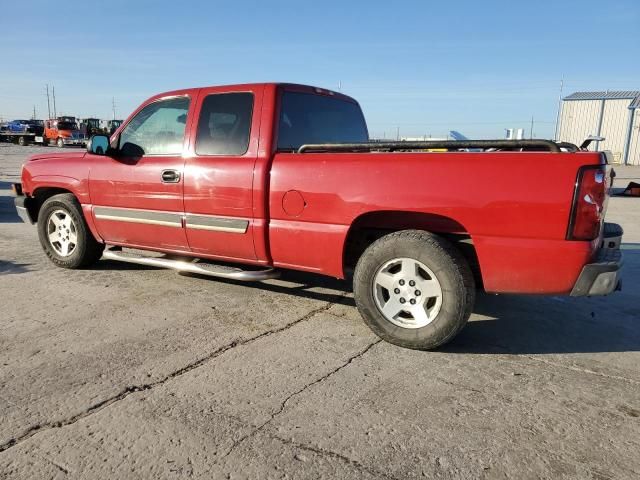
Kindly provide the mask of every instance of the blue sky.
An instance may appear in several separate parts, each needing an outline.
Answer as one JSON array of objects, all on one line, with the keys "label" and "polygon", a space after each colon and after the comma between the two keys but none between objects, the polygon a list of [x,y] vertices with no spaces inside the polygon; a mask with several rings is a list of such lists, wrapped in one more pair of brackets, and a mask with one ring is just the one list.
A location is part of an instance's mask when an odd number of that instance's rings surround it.
[{"label": "blue sky", "polygon": [[639,0],[579,1],[406,1],[384,2],[345,0],[229,2],[205,1],[49,1],[4,2],[0,19],[2,54],[0,65],[0,115],[5,119],[30,116],[34,105],[40,118],[47,115],[45,84],[55,85],[58,114],[111,118],[111,101],[114,96],[118,117],[126,117],[143,99],[165,90],[195,86],[262,81],[283,81],[312,84],[342,91],[360,100],[373,137],[395,137],[398,127],[402,136],[444,135],[452,128],[476,138],[502,137],[507,127],[529,128],[532,115],[536,137],[552,137],[561,77],[566,95],[577,90],[640,89],[640,4]]}]

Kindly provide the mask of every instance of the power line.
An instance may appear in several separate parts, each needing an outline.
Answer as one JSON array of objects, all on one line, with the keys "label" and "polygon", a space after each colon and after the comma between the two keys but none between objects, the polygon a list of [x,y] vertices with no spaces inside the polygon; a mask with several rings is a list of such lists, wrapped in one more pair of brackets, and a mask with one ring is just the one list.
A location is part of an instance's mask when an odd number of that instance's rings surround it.
[{"label": "power line", "polygon": [[49,92],[49,87],[47,83],[46,85],[46,93],[47,99],[48,115],[48,119],[51,119],[51,110]]},{"label": "power line", "polygon": [[564,81],[562,78],[560,81],[560,85],[558,101],[555,130],[554,138],[555,140],[559,140],[559,126],[561,110],[562,103],[563,85]]},{"label": "power line", "polygon": [[53,105],[53,110],[54,118],[57,118],[56,102],[55,93],[55,86],[52,87]]}]

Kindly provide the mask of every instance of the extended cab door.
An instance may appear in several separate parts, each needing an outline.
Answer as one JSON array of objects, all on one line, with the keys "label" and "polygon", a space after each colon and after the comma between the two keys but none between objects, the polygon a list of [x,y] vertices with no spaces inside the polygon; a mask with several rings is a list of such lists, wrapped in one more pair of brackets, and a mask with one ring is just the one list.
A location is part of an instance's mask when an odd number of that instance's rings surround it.
[{"label": "extended cab door", "polygon": [[186,127],[193,104],[192,97],[198,92],[193,90],[193,95],[188,94],[154,99],[137,111],[120,133],[117,139],[112,139],[112,144],[118,143],[116,156],[93,156],[90,174],[89,186],[94,218],[98,232],[107,243],[185,251],[189,250],[182,219],[184,214],[183,201],[184,165],[183,150],[189,139],[185,138]]},{"label": "extended cab door", "polygon": [[254,221],[252,195],[254,176],[254,167],[258,150],[260,118],[263,89],[259,87],[226,87],[202,89],[199,94],[189,155],[186,159],[185,170],[184,197],[186,234],[192,252],[227,259],[256,260],[254,244]]}]

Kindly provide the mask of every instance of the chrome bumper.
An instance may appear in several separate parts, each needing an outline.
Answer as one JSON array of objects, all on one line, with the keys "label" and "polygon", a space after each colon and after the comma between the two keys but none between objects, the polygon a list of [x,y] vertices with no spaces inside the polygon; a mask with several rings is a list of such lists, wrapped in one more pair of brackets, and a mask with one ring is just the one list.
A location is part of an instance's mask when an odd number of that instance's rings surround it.
[{"label": "chrome bumper", "polygon": [[23,196],[17,196],[14,200],[15,205],[17,213],[23,222],[32,225],[36,222],[31,218],[26,203],[29,199]]},{"label": "chrome bumper", "polygon": [[73,145],[86,146],[86,145],[88,141],[86,138],[73,139],[75,138],[63,138],[62,140],[64,145]]},{"label": "chrome bumper", "polygon": [[585,265],[571,292],[570,296],[587,296],[606,295],[621,289],[621,269],[623,265],[623,256],[620,247],[623,231],[619,225],[607,223],[605,228],[602,246],[597,252],[596,262]]}]

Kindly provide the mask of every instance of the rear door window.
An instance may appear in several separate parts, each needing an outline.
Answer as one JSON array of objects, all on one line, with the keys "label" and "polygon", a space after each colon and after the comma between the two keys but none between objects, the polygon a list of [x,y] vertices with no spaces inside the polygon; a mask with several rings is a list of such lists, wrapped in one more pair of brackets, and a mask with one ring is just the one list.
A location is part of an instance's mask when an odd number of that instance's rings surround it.
[{"label": "rear door window", "polygon": [[302,145],[307,144],[330,143],[359,143],[368,141],[368,133],[363,114],[358,104],[344,99],[331,96],[285,91],[282,96],[281,110],[278,129],[278,150],[296,150]]},{"label": "rear door window", "polygon": [[240,93],[211,94],[204,99],[199,119],[195,145],[196,155],[244,155],[247,151],[249,142],[254,99],[252,93]]}]

